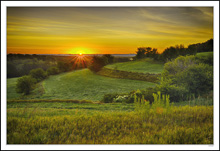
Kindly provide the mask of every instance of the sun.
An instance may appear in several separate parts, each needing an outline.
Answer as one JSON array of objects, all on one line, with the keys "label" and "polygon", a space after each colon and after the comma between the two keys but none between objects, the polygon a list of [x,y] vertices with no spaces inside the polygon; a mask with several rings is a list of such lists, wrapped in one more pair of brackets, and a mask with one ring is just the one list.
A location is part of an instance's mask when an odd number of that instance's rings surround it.
[{"label": "sun", "polygon": [[80,56],[82,56],[82,53],[79,53]]}]

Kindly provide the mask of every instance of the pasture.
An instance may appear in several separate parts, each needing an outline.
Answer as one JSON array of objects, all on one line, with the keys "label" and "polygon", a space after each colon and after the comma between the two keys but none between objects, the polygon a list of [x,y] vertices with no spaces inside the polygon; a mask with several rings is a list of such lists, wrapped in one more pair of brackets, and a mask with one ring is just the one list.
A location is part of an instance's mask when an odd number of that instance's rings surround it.
[{"label": "pasture", "polygon": [[16,78],[8,79],[9,84],[7,88],[8,93],[7,98],[10,99],[18,99],[20,96],[20,99],[65,99],[88,100],[97,101],[101,100],[104,94],[111,93],[127,93],[133,90],[141,89],[145,89],[149,87],[154,87],[155,85],[154,83],[142,81],[125,79],[110,78],[94,74],[94,73],[87,69],[80,70],[64,73],[57,75],[51,76],[38,85],[38,88],[29,96],[23,97],[17,94],[15,90],[16,84]]},{"label": "pasture", "polygon": [[163,63],[159,63],[151,60],[152,59],[144,59],[142,60],[134,61],[119,63],[112,64],[105,66],[107,68],[119,70],[132,72],[149,73],[158,74],[162,72],[164,64]]}]

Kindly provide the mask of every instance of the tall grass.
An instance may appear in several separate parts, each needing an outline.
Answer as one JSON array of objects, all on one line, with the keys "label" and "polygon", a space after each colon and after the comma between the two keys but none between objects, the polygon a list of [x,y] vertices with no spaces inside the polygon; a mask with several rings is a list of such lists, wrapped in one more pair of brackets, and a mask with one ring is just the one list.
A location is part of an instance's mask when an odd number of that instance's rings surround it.
[{"label": "tall grass", "polygon": [[[27,106],[23,108],[10,108],[7,112],[7,143],[10,144],[213,144],[213,106],[193,106],[195,107],[186,106],[178,107],[169,105],[169,111],[167,106],[162,106],[158,103],[154,105],[145,104],[148,108],[130,110],[89,110],[85,108],[77,109],[75,108],[71,109],[52,109],[47,106],[49,108],[44,108],[37,106],[31,108]],[[84,104],[88,106],[93,104]]]}]

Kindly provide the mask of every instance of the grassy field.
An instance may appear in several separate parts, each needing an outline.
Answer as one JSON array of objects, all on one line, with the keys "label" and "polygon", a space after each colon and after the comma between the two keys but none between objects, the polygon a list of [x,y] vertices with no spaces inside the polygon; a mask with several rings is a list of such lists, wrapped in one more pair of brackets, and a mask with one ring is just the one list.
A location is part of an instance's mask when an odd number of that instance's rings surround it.
[{"label": "grassy field", "polygon": [[7,80],[7,99],[20,98],[21,96],[21,94],[17,93],[16,92],[16,87],[17,79],[19,78],[10,78],[8,79]]},{"label": "grassy field", "polygon": [[[101,100],[104,94],[111,93],[124,93],[139,89],[144,89],[149,87],[153,87],[156,85],[153,83],[134,80],[123,79],[111,78],[98,75],[92,73],[89,69],[77,70],[79,71],[65,73],[53,76],[51,76],[47,79],[42,82],[35,91],[31,95],[27,97],[23,97],[23,99],[66,99],[87,100],[91,100],[96,101]],[[7,98],[12,99],[21,98],[21,95],[18,95],[15,91],[16,78],[6,80],[8,81],[7,91]]]},{"label": "grassy field", "polygon": [[202,53],[197,53],[196,55],[197,57],[208,56],[213,56],[213,52],[200,52]]},{"label": "grassy field", "polygon": [[120,70],[124,71],[146,73],[153,73],[157,74],[162,72],[163,68],[163,64],[161,63],[157,63],[149,59],[146,59],[138,61],[133,61],[121,63],[117,63],[105,66],[107,68]]},{"label": "grassy field", "polygon": [[213,144],[213,106],[199,106],[189,107],[191,106],[171,107],[170,109],[157,107],[146,112],[140,112],[135,110],[134,104],[86,104],[64,103],[52,103],[43,102],[39,103],[7,103],[7,143],[10,144]]},{"label": "grassy field", "polygon": [[[133,90],[142,89],[155,86],[155,84],[148,82],[135,80],[111,78],[98,75],[93,73],[87,69],[75,71],[52,76],[38,84],[32,94],[26,97],[16,93],[15,88],[17,78],[7,79],[7,144],[213,144],[213,99],[208,99],[200,98],[195,100],[175,103],[171,106],[144,106],[145,108],[137,108],[137,104],[133,103],[129,104],[123,103],[102,103],[98,102],[106,93],[126,93]],[[143,60],[123,63],[119,63],[107,66],[113,69],[128,71],[147,73],[160,73],[163,68],[163,64],[155,64],[150,61]],[[89,101],[78,101],[80,100],[91,100]]]}]

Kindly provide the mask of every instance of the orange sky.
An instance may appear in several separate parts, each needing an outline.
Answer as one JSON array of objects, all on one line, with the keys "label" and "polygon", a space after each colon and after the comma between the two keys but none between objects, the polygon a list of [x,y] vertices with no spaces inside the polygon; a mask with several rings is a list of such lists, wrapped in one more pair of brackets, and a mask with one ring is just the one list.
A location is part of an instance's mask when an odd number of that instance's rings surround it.
[{"label": "orange sky", "polygon": [[170,46],[174,46],[178,44],[183,44],[187,46],[194,43],[204,42],[213,37],[213,7],[49,7],[7,7],[7,53],[40,54],[77,54],[81,53],[86,54],[124,54],[135,53],[138,47],[150,47],[157,48],[160,52]]}]

